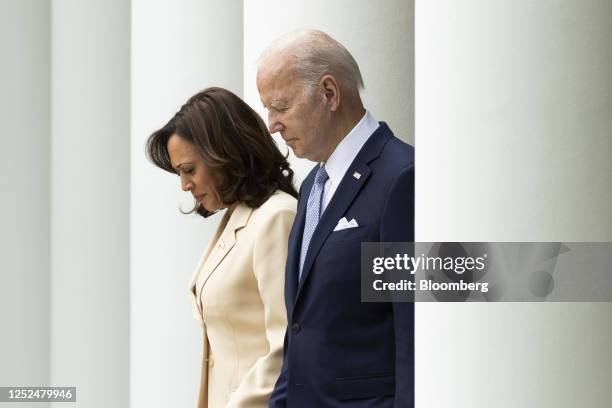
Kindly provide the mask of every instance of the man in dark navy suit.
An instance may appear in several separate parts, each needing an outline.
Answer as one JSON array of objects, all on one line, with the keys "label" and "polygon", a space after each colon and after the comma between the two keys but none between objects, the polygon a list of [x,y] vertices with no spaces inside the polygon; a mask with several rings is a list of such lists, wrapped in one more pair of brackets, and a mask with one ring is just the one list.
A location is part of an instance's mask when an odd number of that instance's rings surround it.
[{"label": "man in dark navy suit", "polygon": [[289,250],[286,267],[285,298],[288,321],[282,370],[269,402],[271,408],[314,408],[337,407],[405,408],[414,406],[414,303],[369,303],[361,301],[360,278],[361,242],[405,242],[414,240],[414,148],[397,139],[384,122],[377,122],[363,106],[359,93],[363,83],[357,62],[343,46],[326,34],[315,30],[302,30],[280,38],[265,51],[259,61],[257,84],[261,99],[268,111],[270,133],[279,132],[297,156],[318,162],[301,185],[296,218],[289,239]]}]

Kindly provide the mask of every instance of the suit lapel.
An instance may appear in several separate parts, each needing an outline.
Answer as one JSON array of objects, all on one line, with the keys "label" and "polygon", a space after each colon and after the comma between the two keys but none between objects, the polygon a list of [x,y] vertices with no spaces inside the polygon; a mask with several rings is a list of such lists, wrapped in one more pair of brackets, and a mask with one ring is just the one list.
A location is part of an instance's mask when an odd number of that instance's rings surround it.
[{"label": "suit lapel", "polygon": [[[309,246],[297,291],[296,298],[297,302],[305,282],[310,274],[314,261],[325,241],[337,223],[357,196],[372,172],[368,164],[379,156],[384,145],[391,136],[391,132],[384,122],[381,122],[379,128],[373,133],[352,162],[322,216],[315,230]],[[360,178],[354,177],[354,173],[360,173]],[[299,248],[295,249],[299,258]],[[299,232],[303,233],[303,225]],[[299,201],[306,202],[307,198]]]},{"label": "suit lapel", "polygon": [[306,199],[300,199],[297,206],[296,215],[289,238],[288,247],[288,254],[286,266],[286,286],[288,290],[285,295],[287,297],[286,301],[287,305],[293,305],[295,301],[298,287],[299,261],[302,238],[305,220],[307,198],[310,193],[314,179],[314,174],[317,170],[313,170],[307,178],[303,182],[301,193]]},{"label": "suit lapel", "polygon": [[189,292],[195,296],[195,286],[198,275],[198,273],[201,269],[208,256],[214,247],[216,243],[224,229],[224,227],[227,223],[230,214],[226,212],[220,222],[213,236],[209,242],[205,250],[199,260],[197,265],[192,274],[188,288],[189,288]]},{"label": "suit lapel", "polygon": [[[204,255],[204,259],[200,261],[198,268],[194,274],[193,283],[193,289],[200,281],[200,291],[220,263],[235,245],[236,241],[236,232],[246,225],[253,209],[242,203],[240,203],[229,217],[227,224],[220,235],[218,230],[216,235],[217,239],[211,241],[212,247],[207,249],[208,253]],[[201,279],[198,279],[200,273],[202,275]]]},{"label": "suit lapel", "polygon": [[192,274],[188,287],[189,299],[193,307],[194,317],[202,324],[202,312],[200,303],[196,296],[196,284],[199,273],[213,248],[214,248],[221,234],[222,233],[230,215],[228,212],[225,212],[213,236],[209,242],[204,252],[200,258],[197,265]]},{"label": "suit lapel", "polygon": [[[357,195],[371,174],[370,168],[364,164],[360,163],[351,165],[347,171],[330,202],[324,212],[315,230],[308,248],[296,297],[299,297],[302,288],[311,271],[314,260],[326,239]],[[361,177],[358,180],[351,175],[355,172],[361,173]]]}]

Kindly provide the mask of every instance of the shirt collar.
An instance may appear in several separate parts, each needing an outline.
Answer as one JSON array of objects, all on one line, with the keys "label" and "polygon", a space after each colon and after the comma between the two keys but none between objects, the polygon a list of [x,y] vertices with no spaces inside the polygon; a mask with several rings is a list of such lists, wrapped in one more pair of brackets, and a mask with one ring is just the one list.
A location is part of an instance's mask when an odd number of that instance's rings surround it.
[{"label": "shirt collar", "polygon": [[333,185],[338,186],[341,180],[351,164],[363,146],[369,138],[380,125],[368,110],[364,115],[354,128],[346,135],[336,147],[330,156],[328,160],[324,163],[326,171]]}]

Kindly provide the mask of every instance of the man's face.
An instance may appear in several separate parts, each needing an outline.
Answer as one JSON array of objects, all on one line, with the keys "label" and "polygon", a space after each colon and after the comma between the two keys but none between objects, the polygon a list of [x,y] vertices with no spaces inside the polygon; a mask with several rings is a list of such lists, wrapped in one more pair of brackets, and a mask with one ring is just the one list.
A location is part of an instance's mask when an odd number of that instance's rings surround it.
[{"label": "man's face", "polygon": [[325,161],[329,148],[329,140],[328,133],[330,117],[318,92],[314,91],[313,96],[305,89],[302,82],[289,62],[289,58],[271,57],[259,67],[257,75],[257,85],[261,99],[268,112],[268,124],[270,133],[280,132],[282,137],[297,157],[304,158],[314,161]]}]

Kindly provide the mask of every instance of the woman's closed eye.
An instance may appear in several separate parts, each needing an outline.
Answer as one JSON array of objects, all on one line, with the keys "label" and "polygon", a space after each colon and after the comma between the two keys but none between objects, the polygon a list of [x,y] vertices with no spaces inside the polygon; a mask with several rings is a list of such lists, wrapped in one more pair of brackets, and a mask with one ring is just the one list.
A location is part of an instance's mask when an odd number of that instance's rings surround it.
[{"label": "woman's closed eye", "polygon": [[194,170],[193,168],[181,168],[175,170],[176,175],[180,177],[181,175],[182,174],[189,175],[193,174]]}]

